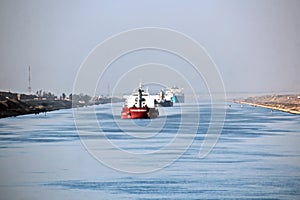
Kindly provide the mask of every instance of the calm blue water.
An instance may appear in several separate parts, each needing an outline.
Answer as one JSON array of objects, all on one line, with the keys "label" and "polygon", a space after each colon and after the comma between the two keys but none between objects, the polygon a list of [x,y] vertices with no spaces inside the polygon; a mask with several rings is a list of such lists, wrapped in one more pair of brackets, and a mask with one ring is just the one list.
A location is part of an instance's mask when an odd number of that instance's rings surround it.
[{"label": "calm blue water", "polygon": [[[210,111],[208,103],[201,105],[200,125],[197,135],[194,139],[192,144],[184,154],[172,164],[160,170],[151,173],[137,174],[119,172],[102,164],[87,151],[81,142],[75,128],[72,110],[63,110],[51,112],[46,115],[31,115],[0,119],[0,199],[147,199],[300,199],[300,116],[270,110],[266,109],[235,104],[227,108],[226,120],[220,139],[208,156],[202,159],[198,158],[199,149],[201,145],[209,123]],[[189,113],[178,114],[181,107],[167,108],[161,112],[161,117],[155,120],[165,120],[163,127],[158,133],[153,135],[151,142],[140,144],[130,135],[124,133],[117,125],[120,119],[114,119],[109,105],[100,105],[95,107],[97,118],[106,135],[104,139],[108,139],[127,151],[150,152],[163,147],[176,135],[181,116],[189,116]],[[149,127],[151,122],[143,120],[122,122],[129,133],[133,126],[143,127]],[[91,108],[79,108],[86,112],[85,122],[86,128],[91,133],[90,138],[97,132],[93,127],[89,127],[89,120],[92,112]]]}]

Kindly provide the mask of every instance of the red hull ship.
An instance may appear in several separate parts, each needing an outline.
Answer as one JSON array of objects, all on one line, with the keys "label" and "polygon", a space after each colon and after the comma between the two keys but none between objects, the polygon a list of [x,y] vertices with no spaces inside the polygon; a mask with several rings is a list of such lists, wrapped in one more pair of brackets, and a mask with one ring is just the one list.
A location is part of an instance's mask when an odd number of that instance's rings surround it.
[{"label": "red hull ship", "polygon": [[[152,99],[151,100],[149,93],[144,93],[144,89],[143,91],[140,85],[138,92],[139,93],[134,94],[127,98],[126,102],[121,112],[121,118],[124,119],[149,119],[156,118],[160,115],[159,114],[158,110],[154,107],[154,99]],[[153,105],[153,107],[148,107],[147,103]],[[153,100],[153,103],[152,104],[152,100]]]},{"label": "red hull ship", "polygon": [[142,119],[157,118],[159,114],[158,110],[154,108],[144,108],[146,107],[139,108],[133,107],[129,108],[127,107],[123,107],[121,114],[121,118],[124,119]]}]

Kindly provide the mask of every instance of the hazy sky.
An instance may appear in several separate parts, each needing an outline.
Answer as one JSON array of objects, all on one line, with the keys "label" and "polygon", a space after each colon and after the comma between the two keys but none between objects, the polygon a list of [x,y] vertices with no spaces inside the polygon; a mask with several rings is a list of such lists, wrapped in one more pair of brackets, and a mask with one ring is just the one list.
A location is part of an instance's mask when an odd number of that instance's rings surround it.
[{"label": "hazy sky", "polygon": [[[41,89],[59,94],[63,92],[71,93],[77,70],[90,51],[98,44],[113,35],[132,28],[151,27],[159,27],[177,30],[191,37],[204,46],[220,70],[227,92],[278,92],[287,91],[300,92],[300,1],[282,0],[258,0],[186,1],[154,1],[93,1],[25,0],[0,0],[0,65],[1,69],[0,78],[0,90],[27,91],[28,64],[32,68],[32,87],[34,91]],[[149,58],[152,54],[146,51],[144,54]],[[163,74],[157,74],[158,77],[164,78]],[[162,56],[164,60],[168,60],[167,56]],[[173,77],[168,77],[171,84]],[[103,88],[107,89],[107,83]],[[173,82],[177,82],[175,77]]]}]

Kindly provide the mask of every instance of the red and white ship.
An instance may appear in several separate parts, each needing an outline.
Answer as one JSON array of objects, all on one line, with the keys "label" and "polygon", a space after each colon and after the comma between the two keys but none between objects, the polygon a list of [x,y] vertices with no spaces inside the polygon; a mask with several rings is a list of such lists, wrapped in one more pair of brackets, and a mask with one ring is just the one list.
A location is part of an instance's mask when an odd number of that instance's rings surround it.
[{"label": "red and white ship", "polygon": [[148,91],[145,92],[142,88],[142,87],[141,83],[140,86],[138,90],[138,92],[134,93],[126,98],[126,100],[121,112],[121,118],[124,119],[142,119],[157,118],[159,114],[158,109],[155,108],[154,97],[150,95]]}]

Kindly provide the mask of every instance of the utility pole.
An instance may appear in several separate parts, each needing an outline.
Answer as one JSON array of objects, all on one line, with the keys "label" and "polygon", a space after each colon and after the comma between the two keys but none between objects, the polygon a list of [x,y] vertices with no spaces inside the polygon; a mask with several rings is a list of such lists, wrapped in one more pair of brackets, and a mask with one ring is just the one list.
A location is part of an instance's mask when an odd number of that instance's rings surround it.
[{"label": "utility pole", "polygon": [[28,71],[28,92],[31,93],[32,92],[31,89],[31,75],[30,70],[30,66],[29,64]]}]

